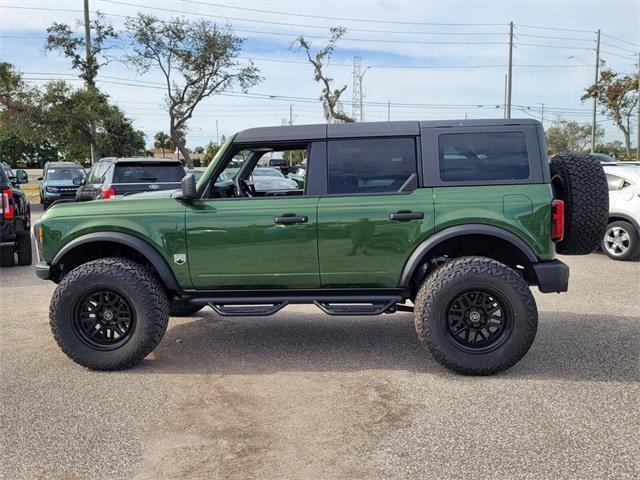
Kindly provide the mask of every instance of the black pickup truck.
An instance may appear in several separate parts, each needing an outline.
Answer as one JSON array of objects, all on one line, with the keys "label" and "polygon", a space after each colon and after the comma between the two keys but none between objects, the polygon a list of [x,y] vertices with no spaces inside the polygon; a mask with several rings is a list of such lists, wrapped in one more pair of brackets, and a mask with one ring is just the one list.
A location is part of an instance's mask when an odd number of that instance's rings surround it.
[{"label": "black pickup truck", "polygon": [[0,267],[6,267],[13,266],[15,262],[15,254],[17,253],[18,265],[30,265],[32,261],[32,254],[30,232],[31,223],[29,199],[17,186],[28,182],[27,173],[23,170],[17,170],[15,176],[6,164],[2,163],[0,167],[0,189],[2,212],[0,219]]}]

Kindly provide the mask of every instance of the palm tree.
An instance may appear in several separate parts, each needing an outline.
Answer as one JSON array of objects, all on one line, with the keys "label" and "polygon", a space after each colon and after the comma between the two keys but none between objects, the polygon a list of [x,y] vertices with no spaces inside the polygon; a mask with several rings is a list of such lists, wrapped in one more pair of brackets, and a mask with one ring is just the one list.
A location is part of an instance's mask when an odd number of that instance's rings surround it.
[{"label": "palm tree", "polygon": [[155,134],[154,139],[155,139],[154,146],[155,149],[161,149],[163,158],[165,155],[165,150],[173,150],[174,148],[169,135],[164,132],[160,131]]}]

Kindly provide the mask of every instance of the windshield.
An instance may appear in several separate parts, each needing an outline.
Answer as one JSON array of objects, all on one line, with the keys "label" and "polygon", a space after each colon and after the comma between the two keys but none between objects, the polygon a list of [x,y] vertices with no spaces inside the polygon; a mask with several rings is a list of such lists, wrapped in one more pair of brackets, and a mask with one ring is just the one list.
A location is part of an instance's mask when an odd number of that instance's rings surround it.
[{"label": "windshield", "polygon": [[82,168],[76,167],[55,167],[47,169],[45,179],[48,180],[72,180],[76,178],[85,178],[85,172]]}]

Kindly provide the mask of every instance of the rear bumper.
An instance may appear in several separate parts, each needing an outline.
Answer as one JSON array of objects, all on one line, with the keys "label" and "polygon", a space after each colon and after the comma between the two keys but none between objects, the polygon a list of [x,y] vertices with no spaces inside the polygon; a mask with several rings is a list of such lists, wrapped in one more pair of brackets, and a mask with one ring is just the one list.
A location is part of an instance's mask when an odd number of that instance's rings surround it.
[{"label": "rear bumper", "polygon": [[539,290],[543,293],[555,293],[566,292],[568,289],[569,273],[569,266],[558,260],[553,260],[549,261],[531,264],[535,273]]}]

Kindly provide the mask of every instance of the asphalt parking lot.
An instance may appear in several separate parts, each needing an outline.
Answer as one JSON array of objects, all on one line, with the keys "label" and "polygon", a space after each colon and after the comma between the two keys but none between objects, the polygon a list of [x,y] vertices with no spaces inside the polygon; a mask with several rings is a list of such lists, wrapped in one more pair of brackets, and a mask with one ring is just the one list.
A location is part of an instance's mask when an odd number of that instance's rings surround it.
[{"label": "asphalt parking lot", "polygon": [[48,325],[49,299],[56,285],[35,278],[32,266],[0,270],[0,425],[1,451],[0,476],[7,479],[28,478],[82,479],[87,478],[456,478],[640,478],[640,263],[615,262],[600,253],[582,257],[563,258],[571,267],[570,293],[559,295],[536,295],[540,317],[538,336],[528,355],[512,369],[494,377],[473,378],[454,375],[436,364],[417,344],[410,313],[371,317],[327,317],[314,307],[289,307],[271,318],[221,318],[208,309],[191,318],[172,318],[164,341],[140,366],[125,372],[94,373],[71,362],[55,344]]}]

